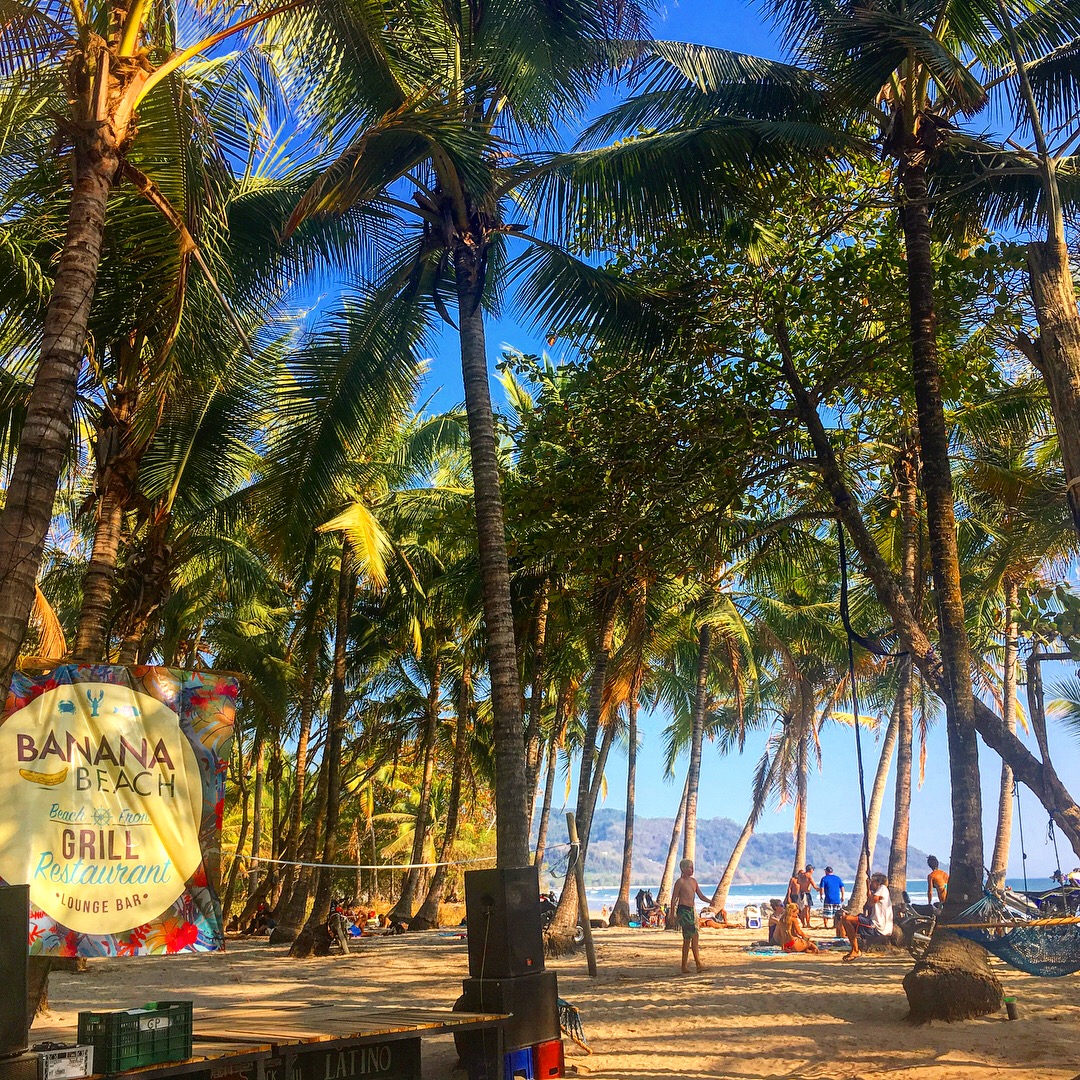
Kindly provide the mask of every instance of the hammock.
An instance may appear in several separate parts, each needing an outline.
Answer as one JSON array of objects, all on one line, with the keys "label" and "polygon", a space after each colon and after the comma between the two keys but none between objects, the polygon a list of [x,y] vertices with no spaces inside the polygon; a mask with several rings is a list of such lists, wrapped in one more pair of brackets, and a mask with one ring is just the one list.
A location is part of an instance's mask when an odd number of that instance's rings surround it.
[{"label": "hammock", "polygon": [[1050,919],[1010,925],[1004,931],[1000,924],[1009,918],[1009,912],[997,897],[985,894],[983,899],[962,912],[958,919],[962,923],[966,917],[997,917],[998,923],[987,921],[980,925],[947,927],[962,936],[976,942],[1012,967],[1038,977],[1060,977],[1080,971],[1080,919]]},{"label": "hammock", "polygon": [[580,1010],[571,1003],[560,997],[558,1001],[558,1007],[560,1028],[572,1041],[589,1054],[592,1054],[592,1050],[588,1045],[580,1017]]}]

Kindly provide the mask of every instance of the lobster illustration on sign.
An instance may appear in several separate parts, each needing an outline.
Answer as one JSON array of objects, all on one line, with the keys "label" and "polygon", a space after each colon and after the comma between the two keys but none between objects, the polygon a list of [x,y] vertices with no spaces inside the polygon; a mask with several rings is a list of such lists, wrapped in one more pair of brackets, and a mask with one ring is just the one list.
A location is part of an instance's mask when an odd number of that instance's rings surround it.
[{"label": "lobster illustration on sign", "polygon": [[91,714],[92,718],[98,718],[100,705],[104,697],[104,691],[98,691],[96,694],[89,690],[85,693],[92,710]]}]

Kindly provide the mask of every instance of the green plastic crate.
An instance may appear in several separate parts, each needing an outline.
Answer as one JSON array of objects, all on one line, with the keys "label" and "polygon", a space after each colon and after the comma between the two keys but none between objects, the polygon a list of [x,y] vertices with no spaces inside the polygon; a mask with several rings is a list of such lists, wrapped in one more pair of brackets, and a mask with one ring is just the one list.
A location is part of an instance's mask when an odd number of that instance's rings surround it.
[{"label": "green plastic crate", "polygon": [[78,1019],[78,1042],[94,1046],[94,1067],[98,1073],[112,1073],[142,1066],[191,1058],[192,1051],[192,1001],[162,1001],[119,1012],[80,1012]]}]

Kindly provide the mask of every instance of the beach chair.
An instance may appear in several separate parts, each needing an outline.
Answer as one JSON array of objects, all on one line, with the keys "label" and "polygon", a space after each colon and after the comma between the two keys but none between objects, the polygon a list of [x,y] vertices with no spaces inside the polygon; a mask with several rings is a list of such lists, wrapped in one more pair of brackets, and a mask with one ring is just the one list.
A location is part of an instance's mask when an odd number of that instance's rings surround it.
[{"label": "beach chair", "polygon": [[759,906],[755,904],[749,904],[744,906],[744,921],[746,929],[760,929],[762,926],[762,916]]}]

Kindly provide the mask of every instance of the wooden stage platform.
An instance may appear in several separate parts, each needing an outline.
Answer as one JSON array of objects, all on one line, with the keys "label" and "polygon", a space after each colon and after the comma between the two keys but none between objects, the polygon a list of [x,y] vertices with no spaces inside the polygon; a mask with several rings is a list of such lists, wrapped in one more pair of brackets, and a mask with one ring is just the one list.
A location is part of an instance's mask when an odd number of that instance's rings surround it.
[{"label": "wooden stage platform", "polygon": [[474,1045],[481,1047],[488,1075],[501,1077],[505,1015],[456,1012],[448,1010],[353,1004],[309,1003],[260,1004],[228,1008],[196,1008],[193,1018],[193,1057],[187,1061],[162,1063],[120,1073],[95,1074],[102,1078],[122,1077],[126,1080],[166,1080],[177,1076],[199,1080],[421,1080],[421,1042],[424,1037],[469,1032]]}]

